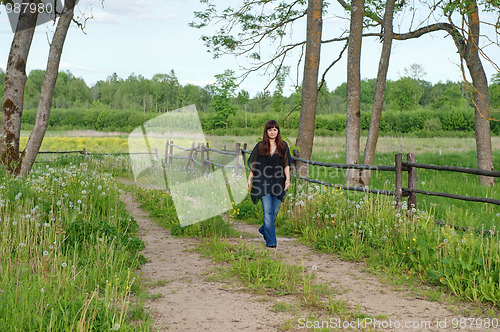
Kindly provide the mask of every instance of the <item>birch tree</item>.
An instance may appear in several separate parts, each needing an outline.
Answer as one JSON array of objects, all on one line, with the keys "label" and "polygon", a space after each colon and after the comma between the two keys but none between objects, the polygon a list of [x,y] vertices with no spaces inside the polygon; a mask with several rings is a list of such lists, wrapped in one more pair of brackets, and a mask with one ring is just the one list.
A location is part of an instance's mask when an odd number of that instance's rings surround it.
[{"label": "birch tree", "polygon": [[[361,51],[363,27],[364,5],[364,0],[352,0],[351,7],[351,14],[348,53],[347,74],[347,106],[345,152],[345,164],[359,164],[360,134],[361,123],[360,122],[360,92],[361,86],[360,69]],[[346,186],[359,186],[359,180],[360,172],[355,169],[348,169],[346,173],[345,180]]]},{"label": "birch tree", "polygon": [[27,175],[31,170],[40,148],[47,129],[50,112],[52,104],[52,100],[54,89],[58,75],[61,57],[68,30],[73,19],[75,5],[77,0],[65,0],[64,7],[59,19],[57,25],[50,47],[47,65],[39,101],[37,116],[35,121],[34,128],[28,140],[26,147],[23,152],[15,171],[15,175]]},{"label": "birch tree", "polygon": [[[309,0],[308,4],[306,52],[305,56],[301,103],[301,107],[299,123],[299,127],[296,144],[300,151],[300,157],[304,159],[310,159],[313,147],[316,111],[318,91],[318,79],[321,47],[323,0]],[[308,176],[308,166],[298,162],[297,167],[300,176]]]},{"label": "birch tree", "polygon": [[[8,59],[5,76],[3,105],[2,110],[2,118],[0,128],[0,159],[2,164],[6,165],[9,172],[12,172],[19,158],[19,146],[22,114],[23,110],[23,94],[27,78],[26,71],[26,64],[34,33],[38,15],[38,11],[33,12],[28,10],[20,12],[18,22],[11,46]],[[36,0],[23,0],[23,6],[36,2]]]},{"label": "birch tree", "polygon": [[[391,53],[393,32],[393,20],[395,4],[395,0],[387,0],[386,5],[383,23],[383,43],[379,63],[375,89],[375,95],[373,100],[372,111],[368,135],[364,151],[363,164],[369,165],[373,164],[377,145],[384,100],[386,83],[390,57]],[[371,174],[371,170],[363,170],[361,173],[360,185],[368,187]]]}]

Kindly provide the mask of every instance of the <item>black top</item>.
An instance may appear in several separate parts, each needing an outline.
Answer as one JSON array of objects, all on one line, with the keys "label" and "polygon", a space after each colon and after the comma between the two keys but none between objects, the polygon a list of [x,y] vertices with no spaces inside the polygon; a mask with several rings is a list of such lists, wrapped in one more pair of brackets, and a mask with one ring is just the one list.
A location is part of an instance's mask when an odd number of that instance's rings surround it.
[{"label": "black top", "polygon": [[278,197],[282,202],[285,197],[286,193],[284,188],[286,177],[284,170],[285,166],[290,166],[292,161],[288,147],[285,142],[283,157],[280,157],[277,151],[273,154],[267,156],[260,154],[260,141],[254,148],[247,162],[254,174],[252,179],[251,196],[253,203],[256,204],[261,197],[267,195],[273,195]]}]

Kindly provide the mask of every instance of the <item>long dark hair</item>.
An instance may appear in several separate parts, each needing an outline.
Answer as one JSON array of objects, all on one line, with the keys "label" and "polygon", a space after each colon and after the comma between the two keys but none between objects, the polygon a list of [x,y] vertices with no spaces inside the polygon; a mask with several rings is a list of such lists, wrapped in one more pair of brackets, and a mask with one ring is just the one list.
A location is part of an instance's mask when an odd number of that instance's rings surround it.
[{"label": "long dark hair", "polygon": [[267,156],[271,155],[270,154],[270,140],[267,131],[272,128],[278,129],[278,133],[275,140],[279,156],[283,158],[284,153],[285,149],[285,143],[282,139],[280,130],[279,125],[276,120],[270,120],[265,123],[262,142],[260,146],[260,154]]}]

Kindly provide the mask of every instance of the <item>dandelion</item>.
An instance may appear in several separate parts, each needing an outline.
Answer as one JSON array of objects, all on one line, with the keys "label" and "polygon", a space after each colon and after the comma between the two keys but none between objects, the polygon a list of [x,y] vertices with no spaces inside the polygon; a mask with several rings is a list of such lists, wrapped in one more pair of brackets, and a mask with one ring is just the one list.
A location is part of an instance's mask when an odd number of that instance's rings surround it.
[{"label": "dandelion", "polygon": [[60,265],[64,268],[67,267],[67,263],[64,262]]},{"label": "dandelion", "polygon": [[313,270],[317,270],[318,267],[315,265],[314,265],[310,268]]},{"label": "dandelion", "polygon": [[41,292],[43,293],[45,290],[44,288],[41,288],[40,291]]},{"label": "dandelion", "polygon": [[49,252],[47,251],[43,251],[43,256],[48,256],[49,254]]},{"label": "dandelion", "polygon": [[444,243],[448,243],[448,239],[444,239],[443,241]]},{"label": "dandelion", "polygon": [[117,331],[118,330],[120,329],[120,324],[116,323],[118,324],[116,324],[113,326],[113,330]]},{"label": "dandelion", "polygon": [[11,223],[13,224],[12,225],[16,226],[17,224],[17,222],[15,221]]},{"label": "dandelion", "polygon": [[86,195],[87,191],[86,193],[86,190],[82,190],[82,194],[85,195]]}]

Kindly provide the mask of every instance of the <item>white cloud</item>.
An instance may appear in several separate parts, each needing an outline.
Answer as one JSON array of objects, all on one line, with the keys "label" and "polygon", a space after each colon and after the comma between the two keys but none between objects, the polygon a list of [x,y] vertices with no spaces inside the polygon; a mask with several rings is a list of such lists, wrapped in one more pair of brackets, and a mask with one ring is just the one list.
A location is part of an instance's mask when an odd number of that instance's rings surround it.
[{"label": "white cloud", "polygon": [[163,14],[159,14],[163,12],[163,8],[159,9],[157,1],[143,0],[106,0],[103,7],[104,12],[111,13],[115,15],[132,17],[139,18],[145,20],[159,20],[170,19],[174,17],[174,15],[169,13]]},{"label": "white cloud", "polygon": [[93,13],[93,18],[91,21],[98,23],[111,24],[121,24],[122,22],[121,18],[118,16],[113,14],[107,13]]},{"label": "white cloud", "polygon": [[63,69],[74,70],[87,72],[92,73],[96,73],[99,71],[95,69],[90,67],[75,65],[68,62],[61,62],[60,64],[60,68]]},{"label": "white cloud", "polygon": [[121,24],[127,22],[132,18],[147,21],[170,20],[176,17],[173,13],[165,12],[164,5],[163,2],[160,9],[158,2],[154,2],[149,0],[107,0],[101,3],[101,0],[81,0],[78,7],[81,13],[86,17],[93,16],[93,21],[98,23],[113,24]]}]

